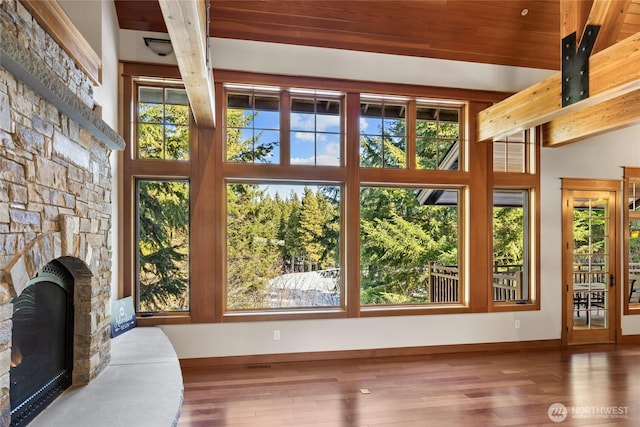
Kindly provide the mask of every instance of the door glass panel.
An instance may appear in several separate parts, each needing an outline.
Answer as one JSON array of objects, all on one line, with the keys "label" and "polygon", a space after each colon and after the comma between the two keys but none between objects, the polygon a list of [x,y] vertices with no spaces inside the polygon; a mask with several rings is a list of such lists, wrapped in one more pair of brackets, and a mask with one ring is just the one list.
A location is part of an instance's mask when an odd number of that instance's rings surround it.
[{"label": "door glass panel", "polygon": [[611,244],[609,240],[614,237],[609,235],[609,208],[607,199],[597,198],[574,198],[573,203],[573,309],[573,330],[596,329],[609,329],[610,276],[609,265]]}]

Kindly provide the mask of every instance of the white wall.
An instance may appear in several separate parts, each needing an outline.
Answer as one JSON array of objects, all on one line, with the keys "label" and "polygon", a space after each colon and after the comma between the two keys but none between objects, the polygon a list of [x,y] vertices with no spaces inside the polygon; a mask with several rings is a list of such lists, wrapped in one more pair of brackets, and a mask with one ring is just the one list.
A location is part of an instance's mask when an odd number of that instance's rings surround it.
[{"label": "white wall", "polygon": [[[115,6],[112,1],[96,1],[58,0],[62,7],[77,28],[102,60],[102,80],[101,85],[94,87],[94,99],[97,105],[102,106],[102,119],[114,129],[118,130],[118,118],[119,106],[118,94],[119,74],[118,70],[119,28]],[[118,284],[121,280],[122,274],[119,261],[118,240],[119,216],[118,211],[119,190],[118,179],[121,174],[121,167],[117,159],[117,152],[112,152],[111,160],[113,183],[113,190],[111,196],[113,203],[113,212],[111,222],[111,240],[113,249],[111,295],[115,299],[118,295]]]},{"label": "white wall", "polygon": [[[545,70],[538,70],[515,67],[497,66],[456,61],[389,55],[312,47],[306,47],[260,42],[213,38],[211,42],[211,55],[213,67],[217,68],[274,74],[316,76],[372,81],[389,82],[512,92],[516,92],[549,76],[552,72]],[[121,60],[175,64],[175,55],[160,57],[153,53],[144,45],[143,36],[168,38],[168,34],[125,30],[120,30],[120,56]]]},{"label": "white wall", "polygon": [[[180,325],[166,325],[162,327],[171,340],[180,358],[184,358],[401,347],[555,339],[561,337],[560,248],[560,177],[621,177],[621,165],[640,165],[639,126],[556,149],[542,151],[542,209],[541,310],[528,312],[409,316],[367,318]],[[214,39],[212,45],[214,67],[258,72],[418,84],[516,92],[545,78],[551,73],[546,71],[367,53],[276,45],[265,43]],[[165,59],[151,56],[142,42],[140,32],[121,31],[121,59],[135,60],[139,54],[156,62],[174,62],[174,58]],[[640,333],[639,320],[624,318],[624,333]],[[273,330],[280,330],[281,340],[273,341]],[[520,320],[521,328],[515,329],[514,320]]]},{"label": "white wall", "polygon": [[71,0],[58,0],[58,2],[68,16],[99,57],[102,55],[102,24],[101,19],[103,6],[101,1]]},{"label": "white wall", "polygon": [[[621,179],[623,175],[622,166],[640,167],[640,124],[562,147],[541,150],[541,181],[542,186],[541,203],[541,226],[542,252],[541,277],[544,293],[553,296],[550,302],[554,310],[561,311],[561,277],[562,273],[561,256],[561,233],[562,229],[561,210],[561,178]],[[623,316],[621,324],[623,335],[640,334],[640,316]]]},{"label": "white wall", "polygon": [[[114,3],[110,1],[101,1],[101,13],[102,41],[101,45],[102,59],[102,85],[94,90],[95,99],[102,107],[102,119],[118,132],[120,125],[118,118],[119,112],[119,26]],[[117,299],[119,286],[122,281],[123,273],[121,267],[120,236],[120,219],[122,215],[122,206],[118,203],[121,185],[122,162],[118,161],[118,156],[121,156],[121,152],[113,151],[110,158],[113,180],[111,199],[113,204],[111,222],[111,241],[113,253],[112,264],[111,299]]]}]

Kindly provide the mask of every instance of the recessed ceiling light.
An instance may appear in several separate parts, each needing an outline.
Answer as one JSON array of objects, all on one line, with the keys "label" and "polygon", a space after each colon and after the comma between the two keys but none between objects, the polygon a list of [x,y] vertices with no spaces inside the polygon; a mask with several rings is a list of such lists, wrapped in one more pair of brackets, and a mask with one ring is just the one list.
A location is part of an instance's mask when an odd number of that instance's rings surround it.
[{"label": "recessed ceiling light", "polygon": [[521,11],[521,15],[524,16],[526,16],[529,12],[530,11],[526,8],[525,8]]}]

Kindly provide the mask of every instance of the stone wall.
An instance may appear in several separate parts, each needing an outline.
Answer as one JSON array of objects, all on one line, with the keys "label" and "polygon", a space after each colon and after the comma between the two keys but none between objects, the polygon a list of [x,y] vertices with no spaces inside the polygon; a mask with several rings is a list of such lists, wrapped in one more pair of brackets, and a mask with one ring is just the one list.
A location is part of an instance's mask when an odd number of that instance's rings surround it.
[{"label": "stone wall", "polygon": [[[111,168],[108,160],[112,150],[11,74],[0,62],[0,407],[0,426],[9,426],[9,380],[11,337],[12,298],[20,294],[26,283],[40,268],[56,258],[74,275],[74,384],[86,383],[99,374],[110,361],[110,340],[109,336],[111,264]],[[37,67],[48,67],[90,109],[93,105],[91,82],[74,64],[70,58],[32,18],[17,0],[0,0],[0,36],[14,37],[23,48],[31,52]]]}]

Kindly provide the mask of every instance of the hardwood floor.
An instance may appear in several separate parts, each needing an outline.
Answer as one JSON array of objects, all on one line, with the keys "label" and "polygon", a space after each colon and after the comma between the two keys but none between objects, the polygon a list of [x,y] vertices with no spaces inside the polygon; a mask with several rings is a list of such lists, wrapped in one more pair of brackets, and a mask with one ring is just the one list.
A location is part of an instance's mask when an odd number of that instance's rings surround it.
[{"label": "hardwood floor", "polygon": [[[185,393],[178,427],[223,426],[247,427],[294,426],[492,426],[541,425],[589,426],[602,425],[640,425],[640,345],[604,345],[559,350],[477,353],[295,363],[266,365],[183,369]],[[567,416],[563,422],[553,423],[548,413],[550,405],[561,402],[567,409],[554,412],[556,417]]]}]

